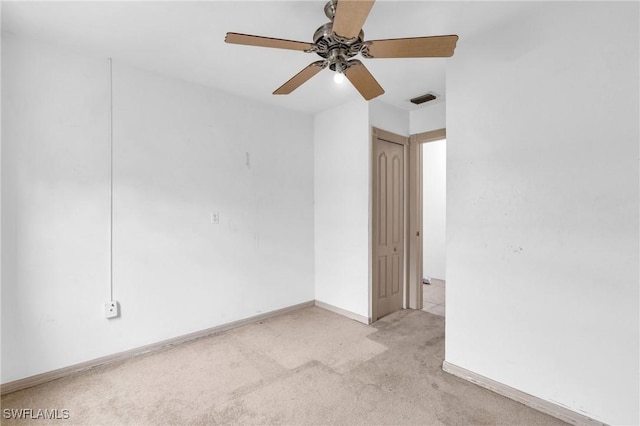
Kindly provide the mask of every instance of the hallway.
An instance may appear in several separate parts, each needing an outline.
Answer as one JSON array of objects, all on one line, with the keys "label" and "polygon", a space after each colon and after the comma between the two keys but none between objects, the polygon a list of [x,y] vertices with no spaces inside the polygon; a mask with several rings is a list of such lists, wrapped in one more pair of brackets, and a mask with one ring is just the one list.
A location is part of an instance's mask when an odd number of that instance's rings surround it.
[{"label": "hallway", "polygon": [[423,284],[423,311],[445,317],[445,281],[443,280],[431,278],[431,284]]}]

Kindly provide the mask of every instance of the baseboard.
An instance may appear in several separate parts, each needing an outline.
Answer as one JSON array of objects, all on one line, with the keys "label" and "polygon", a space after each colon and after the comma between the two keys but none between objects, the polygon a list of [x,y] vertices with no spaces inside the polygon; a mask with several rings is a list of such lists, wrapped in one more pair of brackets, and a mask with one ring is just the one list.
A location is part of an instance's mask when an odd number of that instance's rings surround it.
[{"label": "baseboard", "polygon": [[346,317],[362,323],[367,325],[371,324],[371,320],[369,318],[341,308],[335,306],[318,300],[315,301],[315,306],[319,307],[326,310],[333,312]]},{"label": "baseboard", "polygon": [[442,367],[444,371],[501,395],[530,407],[536,410],[552,416],[568,423],[583,426],[605,426],[605,424],[556,403],[550,402],[526,393],[458,366],[454,364],[444,361]]},{"label": "baseboard", "polygon": [[187,334],[170,339],[99,358],[62,368],[17,380],[0,385],[0,394],[3,395],[46,383],[54,380],[88,371],[95,368],[119,362],[142,355],[160,351],[164,349],[201,338],[222,333],[246,325],[315,305],[315,300],[306,302],[264,313],[247,318],[199,331]]}]

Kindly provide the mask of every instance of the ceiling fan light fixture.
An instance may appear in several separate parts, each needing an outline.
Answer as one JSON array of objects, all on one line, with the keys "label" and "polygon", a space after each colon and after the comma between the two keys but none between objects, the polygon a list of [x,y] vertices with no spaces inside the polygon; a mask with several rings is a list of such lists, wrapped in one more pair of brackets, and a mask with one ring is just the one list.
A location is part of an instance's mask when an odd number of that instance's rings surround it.
[{"label": "ceiling fan light fixture", "polygon": [[344,72],[348,67],[348,54],[344,49],[340,48],[333,48],[329,53],[326,60],[329,68],[335,72],[333,77],[335,84],[341,84],[344,80],[345,77]]}]

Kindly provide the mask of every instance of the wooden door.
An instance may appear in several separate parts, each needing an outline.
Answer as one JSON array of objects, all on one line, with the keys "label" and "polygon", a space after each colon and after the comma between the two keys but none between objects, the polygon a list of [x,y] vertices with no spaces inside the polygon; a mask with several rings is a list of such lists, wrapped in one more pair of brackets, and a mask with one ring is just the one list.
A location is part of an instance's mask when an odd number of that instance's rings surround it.
[{"label": "wooden door", "polygon": [[398,310],[402,309],[403,303],[404,271],[404,146],[375,137],[374,141],[373,188],[373,277],[372,282],[373,286],[372,299],[374,306],[372,311],[373,321]]}]

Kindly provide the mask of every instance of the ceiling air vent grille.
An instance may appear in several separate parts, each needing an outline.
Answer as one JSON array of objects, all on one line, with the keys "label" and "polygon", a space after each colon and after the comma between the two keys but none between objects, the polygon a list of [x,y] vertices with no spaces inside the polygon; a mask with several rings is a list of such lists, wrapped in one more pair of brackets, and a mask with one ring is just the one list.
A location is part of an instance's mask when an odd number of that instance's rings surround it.
[{"label": "ceiling air vent grille", "polygon": [[410,100],[411,102],[417,105],[436,99],[436,96],[430,93],[414,98]]}]

